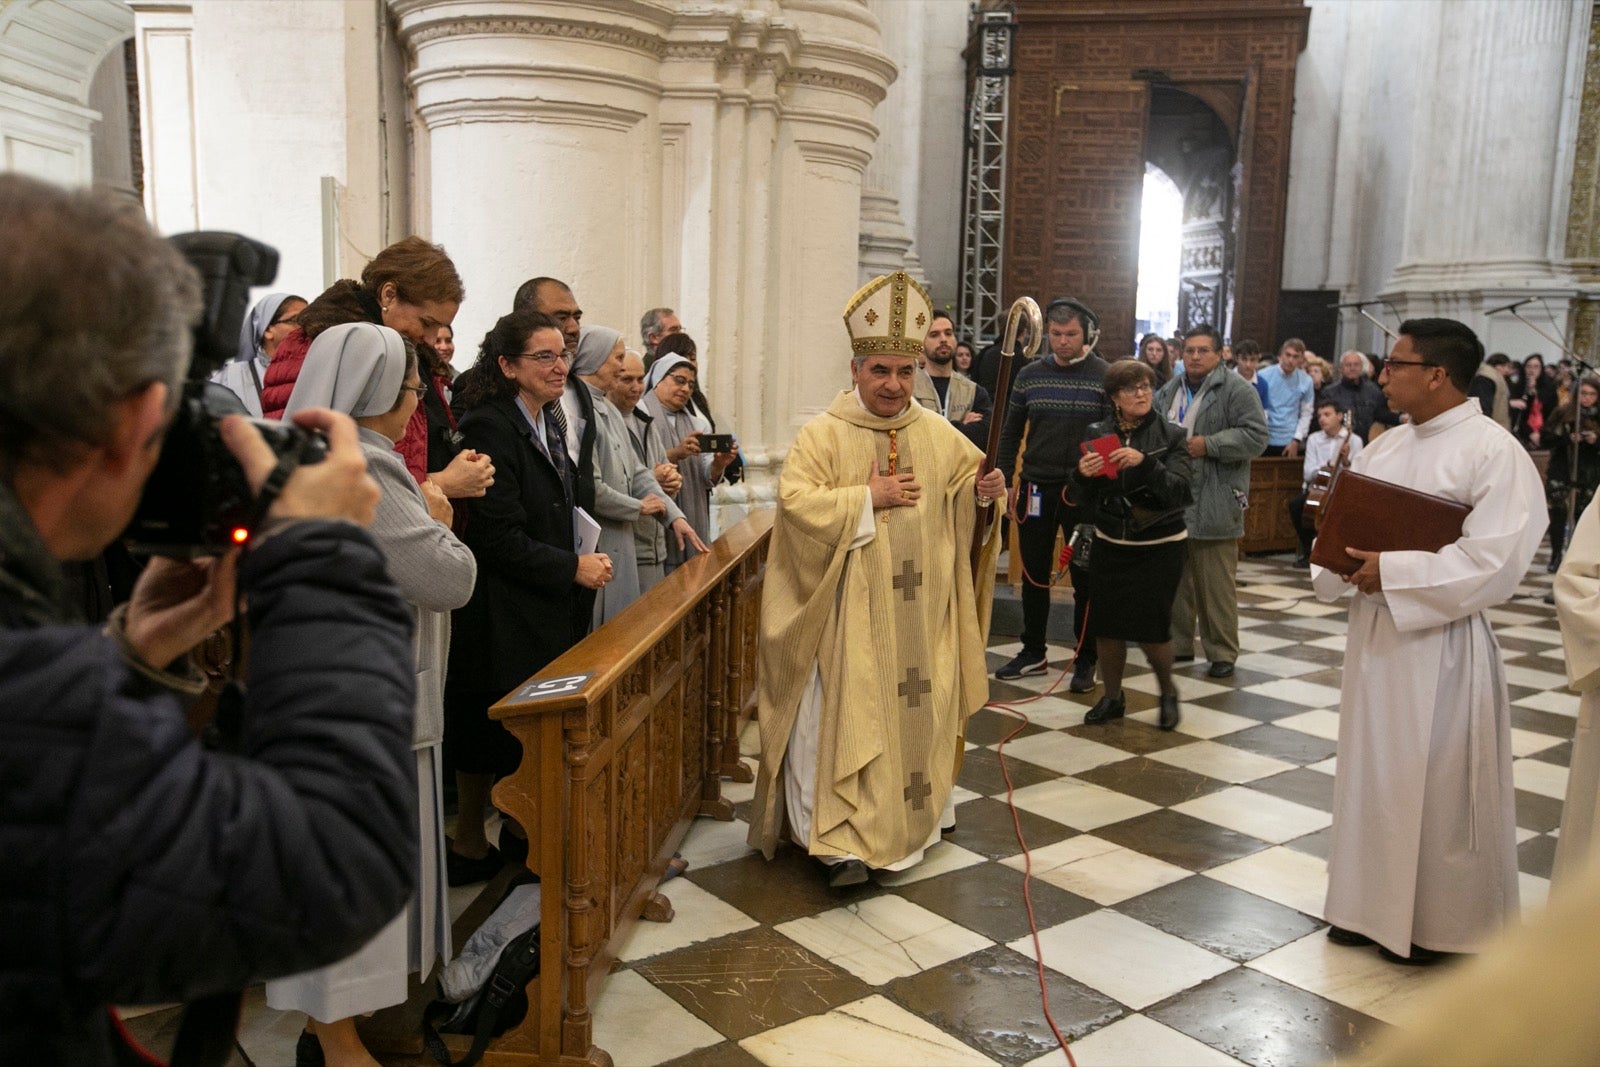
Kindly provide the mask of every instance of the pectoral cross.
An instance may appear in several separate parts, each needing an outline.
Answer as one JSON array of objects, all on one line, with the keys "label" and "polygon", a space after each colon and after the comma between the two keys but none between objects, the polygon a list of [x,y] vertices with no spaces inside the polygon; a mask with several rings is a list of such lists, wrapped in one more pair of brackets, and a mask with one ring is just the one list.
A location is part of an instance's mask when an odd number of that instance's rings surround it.
[{"label": "pectoral cross", "polygon": [[897,435],[897,431],[892,429],[888,431],[889,437],[888,465],[887,474],[892,475],[896,474],[898,466]]}]

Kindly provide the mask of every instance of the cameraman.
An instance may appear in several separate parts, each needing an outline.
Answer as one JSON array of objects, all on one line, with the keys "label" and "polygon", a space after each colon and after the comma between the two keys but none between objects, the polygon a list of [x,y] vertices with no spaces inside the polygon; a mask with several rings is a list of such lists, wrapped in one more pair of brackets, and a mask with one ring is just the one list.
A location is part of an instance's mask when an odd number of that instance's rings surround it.
[{"label": "cameraman", "polygon": [[[0,931],[0,1063],[110,1064],[123,1059],[108,1004],[187,1000],[330,962],[357,949],[398,912],[410,894],[416,845],[410,618],[366,532],[378,498],[350,420],[327,411],[307,412],[298,423],[328,433],[328,457],[291,475],[248,552],[196,563],[154,559],[106,632],[71,623],[62,604],[62,562],[92,558],[124,530],[155,462],[183,382],[200,301],[196,276],[178,252],[152,234],[135,204],[0,174]],[[237,755],[206,751],[185,723],[186,651],[232,616],[236,578],[248,598],[251,662]],[[220,429],[255,489],[277,460],[253,426],[233,416]]]}]

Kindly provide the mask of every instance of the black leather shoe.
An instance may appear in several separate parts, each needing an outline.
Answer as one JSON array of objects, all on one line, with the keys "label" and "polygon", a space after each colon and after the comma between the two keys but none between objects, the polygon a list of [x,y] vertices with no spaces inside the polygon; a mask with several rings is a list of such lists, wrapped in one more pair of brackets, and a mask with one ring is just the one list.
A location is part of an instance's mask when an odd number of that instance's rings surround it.
[{"label": "black leather shoe", "polygon": [[1232,662],[1218,661],[1212,663],[1207,671],[1207,676],[1213,678],[1223,678],[1232,677],[1235,672],[1235,666]]},{"label": "black leather shoe", "polygon": [[1158,724],[1160,729],[1164,731],[1171,731],[1180,723],[1180,713],[1177,693],[1162,694],[1159,698],[1159,713]]},{"label": "black leather shoe", "polygon": [[500,852],[492,846],[483,857],[474,859],[453,851],[447,838],[446,863],[447,884],[453,888],[487,881],[500,871],[504,865],[504,860]]},{"label": "black leather shoe", "polygon": [[1385,947],[1379,946],[1379,954],[1388,962],[1410,966],[1433,966],[1456,958],[1463,954],[1433,950],[1412,944],[1409,956],[1401,956]]},{"label": "black leather shoe", "polygon": [[1084,724],[1101,724],[1117,718],[1123,717],[1125,713],[1125,698],[1119,694],[1115,696],[1104,696],[1085,714]]},{"label": "black leather shoe", "polygon": [[1330,941],[1339,945],[1353,947],[1369,946],[1375,944],[1373,939],[1361,933],[1341,927],[1330,925],[1327,931],[1327,936]]},{"label": "black leather shoe", "polygon": [[843,888],[865,883],[869,880],[870,870],[865,863],[857,859],[851,859],[839,864],[829,866],[829,884],[831,888]]},{"label": "black leather shoe", "polygon": [[302,1031],[296,1045],[295,1058],[295,1067],[325,1067],[325,1056],[317,1036],[308,1031]]},{"label": "black leather shoe", "polygon": [[1174,656],[1174,663],[1190,663],[1194,662],[1196,657],[1192,654],[1186,655],[1179,654]]}]

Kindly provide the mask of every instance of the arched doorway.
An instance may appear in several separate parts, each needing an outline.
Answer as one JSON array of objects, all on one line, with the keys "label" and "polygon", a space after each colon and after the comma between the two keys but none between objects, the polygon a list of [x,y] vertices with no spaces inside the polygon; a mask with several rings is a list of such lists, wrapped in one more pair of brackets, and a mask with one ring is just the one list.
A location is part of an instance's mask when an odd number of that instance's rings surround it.
[{"label": "arched doorway", "polygon": [[[1078,297],[1097,310],[1102,324],[1101,349],[1110,355],[1133,351],[1138,282],[1139,216],[1147,160],[1169,171],[1186,194],[1185,247],[1193,254],[1184,274],[1185,312],[1210,318],[1229,335],[1273,338],[1280,296],[1296,59],[1305,44],[1309,12],[1302,0],[1146,0],[1136,5],[1110,0],[1014,0],[1016,13],[1005,152],[1004,251],[1001,288],[1006,302],[1021,295]],[[1200,133],[1187,152],[1195,180],[1187,183],[1147,151],[1147,135],[1158,137],[1171,108],[1175,119],[1189,116]],[[1186,153],[1181,142],[1172,148],[1180,160]]]},{"label": "arched doorway", "polygon": [[[1235,163],[1235,147],[1231,130],[1209,103],[1192,93],[1171,84],[1155,84],[1150,88],[1150,107],[1145,148],[1147,168],[1158,168],[1176,187],[1183,200],[1178,230],[1161,235],[1163,240],[1175,246],[1179,262],[1176,298],[1176,326],[1179,331],[1207,322],[1230,337],[1234,284],[1232,269],[1237,242],[1233,227],[1233,191],[1231,178]],[[1142,229],[1141,244],[1147,239]]]}]

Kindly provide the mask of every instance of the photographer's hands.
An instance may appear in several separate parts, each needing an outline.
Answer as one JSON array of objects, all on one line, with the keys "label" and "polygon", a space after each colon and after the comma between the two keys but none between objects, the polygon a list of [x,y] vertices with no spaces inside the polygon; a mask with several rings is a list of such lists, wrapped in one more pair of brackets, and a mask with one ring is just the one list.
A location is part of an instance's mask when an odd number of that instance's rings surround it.
[{"label": "photographer's hands", "polygon": [[[296,468],[266,514],[266,520],[336,519],[350,521],[362,526],[371,524],[381,494],[375,481],[368,475],[355,424],[348,416],[325,409],[306,409],[295,414],[291,420],[303,429],[323,431],[329,443],[328,455],[321,462]],[[220,423],[221,436],[242,467],[252,491],[258,490],[279,459],[252,425],[241,416],[229,416]]]}]

